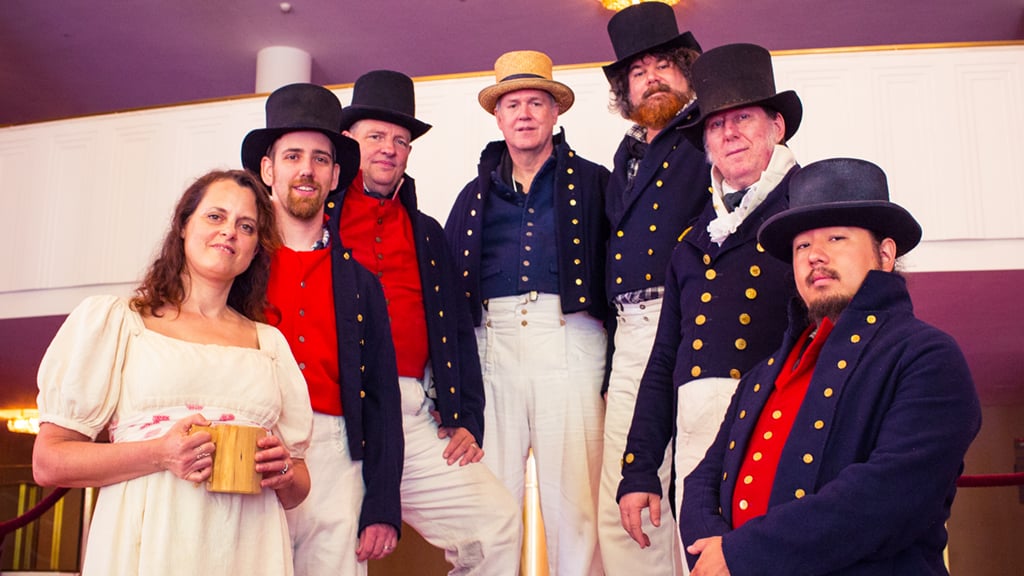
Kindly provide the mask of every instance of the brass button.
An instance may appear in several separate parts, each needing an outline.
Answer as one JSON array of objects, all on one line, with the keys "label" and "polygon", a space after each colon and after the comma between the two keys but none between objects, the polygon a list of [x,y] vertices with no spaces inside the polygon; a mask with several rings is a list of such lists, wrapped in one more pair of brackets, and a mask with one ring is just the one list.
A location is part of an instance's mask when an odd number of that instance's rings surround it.
[{"label": "brass button", "polygon": [[750,267],[749,271],[751,276],[756,277],[760,275],[761,271],[759,267],[760,266],[754,265]]},{"label": "brass button", "polygon": [[712,295],[708,292],[706,292],[702,294],[700,298],[702,303],[707,303],[711,301],[712,297]]},{"label": "brass button", "polygon": [[823,394],[825,398],[830,398],[832,397],[834,392],[832,388],[830,387],[824,390]]},{"label": "brass button", "polygon": [[782,411],[780,410],[774,410],[772,413],[771,417],[776,420],[780,419],[782,416]]},{"label": "brass button", "polygon": [[663,187],[664,184],[662,180],[661,181],[660,179],[656,181],[655,185],[659,188]]},{"label": "brass button", "polygon": [[821,420],[816,420],[814,424],[814,428],[817,430],[821,430],[824,426],[824,422]]},{"label": "brass button", "polygon": [[756,299],[757,295],[757,290],[753,288],[749,288],[745,290],[745,295],[747,299],[752,300]]},{"label": "brass button", "polygon": [[649,228],[650,232],[654,232],[657,230],[657,226],[653,224],[649,226]]},{"label": "brass button", "polygon": [[748,509],[749,508],[749,504],[747,500],[743,499],[742,498],[739,502],[739,508],[744,511]]},{"label": "brass button", "polygon": [[806,494],[806,492],[802,489],[797,489],[794,493],[795,497],[798,499],[802,499]]},{"label": "brass button", "polygon": [[625,461],[628,465],[629,464],[633,463],[635,460],[635,455],[632,453],[627,453],[625,457]]},{"label": "brass button", "polygon": [[757,251],[762,253],[765,251],[763,247],[760,243],[757,243],[756,248]]},{"label": "brass button", "polygon": [[702,314],[700,314],[696,316],[694,321],[696,325],[700,326],[705,324],[706,322],[706,316]]},{"label": "brass button", "polygon": [[732,368],[729,373],[730,377],[737,380],[741,378],[741,373],[738,369]]},{"label": "brass button", "polygon": [[768,365],[771,366],[774,364],[774,358],[769,358],[767,362]]},{"label": "brass button", "polygon": [[747,345],[746,339],[740,338],[735,340],[735,345],[736,349],[741,351],[746,349]]},{"label": "brass button", "polygon": [[693,366],[691,370],[691,376],[695,378],[700,376],[701,372],[701,370],[700,366]]},{"label": "brass button", "polygon": [[749,475],[748,475],[744,477],[743,482],[744,484],[748,485],[752,483],[753,481],[753,476]]},{"label": "brass button", "polygon": [[865,321],[869,324],[875,324],[877,321],[877,317],[874,315],[868,315]]},{"label": "brass button", "polygon": [[846,368],[847,366],[847,361],[845,360],[841,360],[837,363],[837,367],[841,370]]},{"label": "brass button", "polygon": [[755,393],[760,391],[761,387],[761,384],[759,383],[755,383],[753,390]]},{"label": "brass button", "polygon": [[615,260],[617,260],[617,261],[622,259],[622,254],[620,253],[616,253],[614,256]]},{"label": "brass button", "polygon": [[364,398],[366,397],[366,393],[365,390],[360,390],[360,398]]},{"label": "brass button", "polygon": [[[577,202],[575,199],[570,199],[569,203],[571,207],[572,206],[576,206]],[[571,190],[571,186],[570,184],[570,188]]]},{"label": "brass button", "polygon": [[770,440],[773,436],[773,432],[771,431],[766,431],[763,435],[764,440]]},{"label": "brass button", "polygon": [[741,410],[739,413],[739,418],[741,419],[745,419],[746,413],[746,411],[745,410]]},{"label": "brass button", "polygon": [[624,231],[620,230],[616,232],[617,237],[622,238],[624,235]]},{"label": "brass button", "polygon": [[812,463],[814,459],[812,455],[813,454],[807,453],[803,455],[803,462],[807,464],[811,464]]},{"label": "brass button", "polygon": [[856,334],[852,334],[850,338],[851,343],[858,343],[861,339],[861,337]]},{"label": "brass button", "polygon": [[704,254],[702,258],[703,263],[706,265],[710,264],[711,260],[710,256],[708,254]]},{"label": "brass button", "polygon": [[692,343],[692,347],[694,350],[698,350],[702,349],[703,345],[703,343],[701,339],[695,339]]},{"label": "brass button", "polygon": [[717,274],[715,270],[713,269],[709,269],[705,271],[705,276],[707,280],[713,280],[716,278]]},{"label": "brass button", "polygon": [[759,461],[763,458],[763,454],[760,452],[756,452],[752,455],[752,459],[755,461]]},{"label": "brass button", "polygon": [[743,325],[749,325],[751,321],[751,318],[749,314],[745,313],[741,313],[738,318],[740,324]]}]

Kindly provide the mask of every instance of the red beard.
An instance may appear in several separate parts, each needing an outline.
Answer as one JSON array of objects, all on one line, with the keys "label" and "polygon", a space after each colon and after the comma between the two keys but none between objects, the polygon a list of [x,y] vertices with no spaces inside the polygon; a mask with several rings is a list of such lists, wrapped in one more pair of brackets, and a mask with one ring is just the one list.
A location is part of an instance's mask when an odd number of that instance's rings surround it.
[{"label": "red beard", "polygon": [[[671,89],[667,84],[656,84],[645,92],[639,104],[635,106],[629,116],[630,120],[644,127],[657,130],[664,128],[678,113],[686,104],[689,100],[685,94]],[[664,94],[664,97],[651,98],[654,94]]]}]

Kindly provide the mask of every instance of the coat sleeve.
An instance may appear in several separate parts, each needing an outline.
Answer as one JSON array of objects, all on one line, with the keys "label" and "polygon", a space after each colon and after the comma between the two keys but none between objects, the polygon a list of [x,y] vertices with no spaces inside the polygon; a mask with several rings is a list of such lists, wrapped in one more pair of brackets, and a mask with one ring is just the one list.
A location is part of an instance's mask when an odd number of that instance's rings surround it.
[{"label": "coat sleeve", "polygon": [[365,368],[362,374],[365,397],[362,401],[364,441],[367,447],[363,462],[363,473],[365,492],[360,516],[359,529],[360,535],[366,526],[383,522],[392,526],[400,533],[401,522],[400,485],[404,460],[404,438],[402,422],[400,393],[395,355],[386,306],[382,290],[376,279],[360,267],[356,266],[359,276],[359,292],[363,314],[369,321],[364,322],[362,361]]},{"label": "coat sleeve", "polygon": [[624,458],[621,481],[618,489],[617,500],[629,493],[638,492],[651,493],[663,497],[658,471],[665,457],[665,451],[672,438],[675,425],[676,400],[673,376],[680,339],[681,311],[676,269],[677,259],[673,258],[668,268],[665,291],[654,344],[639,386],[632,421],[627,438],[626,451],[633,458]]}]

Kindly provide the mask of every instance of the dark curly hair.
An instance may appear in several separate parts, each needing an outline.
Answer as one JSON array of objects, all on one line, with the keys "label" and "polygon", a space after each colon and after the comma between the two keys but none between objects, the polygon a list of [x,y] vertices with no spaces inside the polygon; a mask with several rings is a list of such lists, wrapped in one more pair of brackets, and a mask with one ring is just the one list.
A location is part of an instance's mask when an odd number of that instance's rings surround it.
[{"label": "dark curly hair", "polygon": [[[629,96],[629,74],[632,61],[630,64],[619,68],[609,79],[610,87],[610,94],[609,111],[618,112],[623,118],[629,119],[634,109]],[[670,49],[651,51],[638,56],[634,60],[643,58],[647,56],[652,56],[659,60],[664,59],[670,61],[682,72],[688,83],[692,92],[693,88],[692,84],[691,69],[693,63],[701,55],[697,51],[684,47],[679,47]]]},{"label": "dark curly hair", "polygon": [[259,247],[255,256],[247,269],[234,279],[228,297],[228,305],[251,320],[265,321],[266,292],[272,254],[282,244],[275,223],[274,211],[267,190],[255,175],[243,170],[215,170],[201,176],[184,192],[175,209],[169,229],[162,243],[159,255],[149,268],[131,301],[132,307],[141,313],[151,315],[165,305],[172,305],[179,311],[185,296],[185,287],[181,276],[187,273],[183,235],[184,228],[204,197],[210,185],[218,181],[229,180],[252,191],[257,209],[257,224]]}]

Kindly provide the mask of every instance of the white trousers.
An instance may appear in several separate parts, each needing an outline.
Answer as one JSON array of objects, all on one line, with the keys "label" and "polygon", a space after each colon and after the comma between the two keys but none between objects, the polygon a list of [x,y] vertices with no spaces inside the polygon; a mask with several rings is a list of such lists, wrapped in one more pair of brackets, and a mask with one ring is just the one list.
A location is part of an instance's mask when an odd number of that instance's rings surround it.
[{"label": "white trousers", "polygon": [[[405,436],[405,456],[401,490],[402,516],[427,542],[445,551],[445,558],[454,568],[448,573],[453,576],[506,576],[518,574],[522,539],[522,524],[520,507],[507,489],[483,463],[477,463],[460,466],[458,461],[449,466],[442,455],[450,440],[437,438],[438,426],[430,412],[434,407],[433,401],[426,397],[420,380],[402,377],[399,381],[402,394],[403,424]],[[410,567],[409,573],[416,573],[415,567]]]},{"label": "white trousers", "polygon": [[661,527],[655,528],[650,522],[648,514],[643,514],[643,531],[650,537],[651,546],[642,550],[622,527],[616,495],[621,478],[622,460],[630,427],[632,422],[638,389],[655,339],[661,307],[661,298],[642,303],[625,305],[618,311],[615,338],[615,350],[608,392],[604,439],[604,452],[600,491],[600,545],[604,567],[608,576],[657,575],[677,575],[682,573],[682,568],[678,532],[672,512],[672,504],[668,496],[671,470],[671,447],[667,448],[664,460],[659,469],[663,495],[661,502]]},{"label": "white trousers", "polygon": [[285,511],[292,540],[295,576],[320,576],[326,574],[335,574],[349,576],[366,576],[367,562],[358,562],[356,556],[358,544],[358,523],[364,492],[361,461],[351,461],[344,418],[314,412],[312,441],[307,451],[305,462],[310,473],[311,488],[307,498],[296,508]]},{"label": "white trousers", "polygon": [[[674,460],[676,473],[675,510],[679,512],[683,499],[684,479],[700,463],[718,433],[738,383],[737,379],[716,377],[690,381],[677,389],[676,451]],[[689,574],[689,570],[684,560],[682,568],[684,576]],[[680,537],[678,529],[675,536]]]},{"label": "white trousers", "polygon": [[602,574],[597,535],[597,498],[601,459],[604,408],[600,393],[605,363],[606,336],[601,322],[584,313],[563,315],[558,295],[538,294],[535,300],[526,295],[491,299],[477,334],[486,392],[484,460],[522,505],[527,456],[532,448],[536,464],[541,512],[544,522],[549,576],[585,576]]}]

